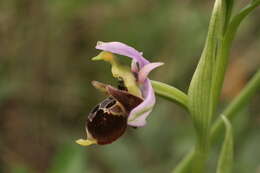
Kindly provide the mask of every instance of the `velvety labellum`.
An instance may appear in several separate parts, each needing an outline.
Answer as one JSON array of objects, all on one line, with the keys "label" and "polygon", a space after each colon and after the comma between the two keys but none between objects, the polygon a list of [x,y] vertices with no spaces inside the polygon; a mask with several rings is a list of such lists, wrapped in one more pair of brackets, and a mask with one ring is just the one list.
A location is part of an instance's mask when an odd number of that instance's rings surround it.
[{"label": "velvety labellum", "polygon": [[143,100],[143,99],[133,95],[124,90],[119,90],[124,88],[117,89],[109,85],[101,84],[105,86],[107,92],[110,96],[97,105],[89,114],[87,120],[86,128],[91,137],[95,139],[97,143],[102,145],[111,143],[121,136],[125,131],[127,127],[127,121],[130,111],[140,104]]},{"label": "velvety labellum", "polygon": [[96,139],[98,144],[107,144],[112,142],[122,135],[125,131],[127,126],[127,115],[118,101],[117,101],[111,97],[109,97],[96,106],[93,111],[89,114],[87,121],[87,128],[92,137]]}]

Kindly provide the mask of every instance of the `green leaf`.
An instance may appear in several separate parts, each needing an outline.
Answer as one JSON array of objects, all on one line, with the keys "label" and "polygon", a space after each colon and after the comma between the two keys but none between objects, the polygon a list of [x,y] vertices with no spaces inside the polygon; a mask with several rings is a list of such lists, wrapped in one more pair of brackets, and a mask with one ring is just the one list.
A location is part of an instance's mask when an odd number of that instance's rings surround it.
[{"label": "green leaf", "polygon": [[[241,23],[246,16],[250,14],[250,12],[252,12],[256,7],[260,5],[260,0],[254,0],[244,8],[236,15],[232,18],[229,28],[228,32],[227,34],[231,35],[233,37],[237,31],[238,28]],[[227,36],[228,38],[228,35]]]},{"label": "green leaf", "polygon": [[[216,58],[222,47],[222,43],[224,32],[225,26],[227,22],[227,17],[229,17],[226,1],[216,0],[210,22],[208,34],[203,52],[191,82],[188,93],[189,99],[189,109],[192,115],[193,120],[195,128],[197,132],[199,139],[200,145],[205,145],[201,148],[206,148],[206,143],[213,113],[215,109],[217,97],[216,99],[215,89],[213,85],[215,78],[214,78]],[[231,3],[229,3],[229,11],[230,7]]]},{"label": "green leaf", "polygon": [[174,87],[158,81],[155,81],[151,80],[153,88],[154,88],[156,94],[165,98],[169,100],[177,103],[181,105],[185,108],[187,109],[188,107],[188,98],[186,94],[180,90]]},{"label": "green leaf", "polygon": [[[216,62],[223,47],[223,40],[226,29],[228,25],[232,10],[233,4],[233,0],[216,0],[214,6],[209,26],[208,33],[205,45],[200,59],[198,65],[192,78],[188,93],[188,107],[191,113],[193,121],[194,126],[197,133],[198,139],[197,144],[195,148],[194,154],[190,154],[191,157],[186,157],[189,159],[185,162],[184,166],[180,166],[185,173],[186,168],[190,167],[192,172],[204,172],[205,166],[205,162],[207,158],[207,154],[209,142],[209,132],[210,130],[212,117],[215,111],[218,98],[218,92],[221,88],[219,87],[217,88],[214,86],[217,74],[216,73]],[[192,166],[188,163],[192,162]]]},{"label": "green leaf", "polygon": [[[215,82],[214,85],[216,97],[220,94],[220,90],[217,89],[222,87],[225,71],[227,65],[228,59],[229,50],[230,50],[232,42],[242,21],[257,7],[260,5],[260,0],[252,0],[250,4],[249,4],[233,17],[227,29],[223,42],[223,47],[216,64]],[[236,99],[229,106],[224,112],[225,115],[229,117],[229,116],[234,117],[235,113],[240,107],[236,105],[242,104],[245,104],[245,102],[252,95],[249,93],[255,93],[253,92],[259,84],[255,83],[259,80],[259,69],[257,73],[255,76],[252,80]],[[219,120],[215,122],[211,131],[212,131],[211,138],[216,138],[216,137],[220,130],[222,125],[224,124],[222,122],[219,118]]]},{"label": "green leaf", "polygon": [[[198,135],[203,136],[202,127],[205,127],[204,130],[208,129],[213,111],[212,113],[208,110],[210,110],[214,111],[216,105],[220,94],[228,61],[229,53],[231,46],[233,40],[240,24],[246,16],[256,8],[260,4],[260,0],[252,0],[250,4],[242,10],[230,20],[231,12],[233,4],[233,1],[226,0],[226,13],[222,16],[226,16],[224,28],[224,35],[221,41],[218,45],[217,56],[211,53],[211,59],[205,55],[201,57],[199,64],[193,77],[189,91],[189,108],[192,114],[194,121],[196,130],[202,133]],[[252,80],[242,92],[231,104],[224,112],[226,116],[232,118],[237,114],[235,114],[241,107],[245,105],[248,99],[252,97],[252,93],[257,92],[259,85],[259,71]],[[207,50],[215,50],[210,46],[206,46],[217,41],[212,38],[213,37],[221,38],[222,37],[212,36],[212,32],[214,36],[214,32],[210,28],[213,27],[216,22],[212,22],[212,20],[218,18],[214,14],[216,12],[215,8],[217,3],[219,3],[217,0],[215,4],[214,10],[210,25],[207,41],[203,53]],[[186,173],[188,169],[185,168],[190,168],[194,160],[196,160],[196,154],[192,154],[196,151],[192,150],[185,158],[180,164],[182,169],[178,169],[180,173]],[[210,143],[214,142],[221,130],[223,126],[223,121],[220,120],[216,121],[211,129],[210,136]],[[200,80],[206,80],[207,78],[214,81],[213,82],[209,82],[197,81]],[[210,75],[202,74],[208,72],[213,73],[213,77]],[[201,105],[205,104],[211,107],[208,109]],[[203,124],[203,118],[206,125],[199,127],[200,123]],[[206,103],[208,102],[201,99],[206,99],[211,101],[210,103]],[[213,69],[213,65],[211,64],[215,64],[215,72]],[[210,90],[210,93],[204,93]],[[208,40],[212,40],[210,44]],[[205,88],[203,88],[203,84],[205,84]],[[210,114],[206,114],[207,110]],[[208,97],[204,95],[209,94]],[[212,59],[216,59],[216,61],[212,60]],[[206,131],[206,134],[204,136],[208,135]],[[181,168],[178,165],[177,168]],[[202,69],[204,68],[208,68],[209,69]],[[211,90],[208,88],[212,87]],[[207,59],[210,59],[208,62]],[[202,113],[201,115],[198,113]]]},{"label": "green leaf", "polygon": [[260,0],[254,0],[237,14],[231,20],[226,30],[221,48],[216,61],[216,71],[215,71],[213,88],[214,92],[215,104],[217,103],[220,94],[224,79],[224,77],[228,62],[230,49],[232,45],[232,43],[239,27],[244,18],[258,6],[260,5]]},{"label": "green leaf", "polygon": [[224,122],[226,131],[225,136],[224,142],[223,142],[221,151],[220,156],[218,161],[217,172],[218,173],[230,173],[232,172],[233,158],[233,138],[232,127],[228,119],[223,115],[222,114],[222,119]]},{"label": "green leaf", "polygon": [[228,25],[231,17],[233,8],[234,0],[225,0],[223,3],[223,8],[225,12],[224,11],[225,17],[225,24],[224,28],[225,26],[224,30],[226,31]]},{"label": "green leaf", "polygon": [[[233,120],[241,109],[242,109],[248,104],[250,99],[258,92],[260,91],[260,70],[257,71],[257,72],[252,78],[241,92],[228,106],[223,112],[223,113],[229,120]],[[191,171],[191,166],[193,161],[195,157],[195,153],[194,148],[192,151],[187,154],[184,158],[177,166],[174,170],[173,173],[190,173]],[[222,135],[222,130],[224,127],[224,121],[220,118],[216,121],[215,121],[211,129],[210,138],[210,142],[212,145],[221,133]]]}]

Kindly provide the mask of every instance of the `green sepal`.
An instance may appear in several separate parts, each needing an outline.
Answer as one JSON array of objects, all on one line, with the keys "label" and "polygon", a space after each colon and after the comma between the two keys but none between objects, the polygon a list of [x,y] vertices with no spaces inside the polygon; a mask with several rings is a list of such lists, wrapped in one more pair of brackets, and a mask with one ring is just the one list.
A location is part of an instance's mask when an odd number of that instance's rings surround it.
[{"label": "green sepal", "polygon": [[140,89],[137,82],[136,83],[136,79],[134,75],[131,71],[131,69],[127,66],[120,64],[117,59],[115,55],[109,52],[103,51],[100,54],[95,57],[92,58],[93,61],[103,60],[110,63],[112,66],[111,70],[112,72],[113,77],[124,81],[124,84],[128,91],[130,93],[134,95],[142,98],[141,90]]}]

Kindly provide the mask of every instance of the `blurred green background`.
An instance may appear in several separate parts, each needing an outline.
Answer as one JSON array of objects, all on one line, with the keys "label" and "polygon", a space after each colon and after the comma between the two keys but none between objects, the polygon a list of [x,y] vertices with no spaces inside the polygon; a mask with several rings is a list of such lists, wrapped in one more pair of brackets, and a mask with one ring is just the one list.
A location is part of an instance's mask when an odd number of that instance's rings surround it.
[{"label": "blurred green background", "polygon": [[[188,113],[177,105],[159,98],[145,128],[134,129],[130,128],[122,138],[110,145],[82,147],[73,142],[77,139],[85,136],[84,127],[87,114],[94,105],[104,99],[104,95],[95,90],[89,83],[94,80],[115,84],[110,72],[110,66],[102,62],[93,62],[89,59],[99,53],[94,47],[97,41],[120,41],[128,44],[143,52],[145,57],[152,61],[160,61],[165,62],[164,66],[157,69],[151,74],[151,78],[173,85],[186,91],[203,47],[213,2],[205,0],[196,1],[185,0],[63,0],[0,0],[0,153],[0,172],[7,173],[144,173],[170,172],[173,168],[194,144],[194,131]],[[231,53],[231,60],[221,99],[223,108],[237,94],[260,65],[260,10],[258,9],[242,24]],[[235,173],[247,173],[260,172],[260,93],[258,93],[234,123],[235,133]],[[214,172],[219,149],[218,144],[212,152],[209,163],[209,172]],[[237,5],[235,11],[249,1],[242,0],[236,1]]]}]

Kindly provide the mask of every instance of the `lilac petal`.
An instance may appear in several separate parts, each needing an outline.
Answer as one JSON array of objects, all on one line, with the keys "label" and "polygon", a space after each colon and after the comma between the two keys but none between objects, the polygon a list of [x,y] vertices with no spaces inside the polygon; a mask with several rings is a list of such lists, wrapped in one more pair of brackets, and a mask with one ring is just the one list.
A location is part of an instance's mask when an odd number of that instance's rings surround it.
[{"label": "lilac petal", "polygon": [[149,61],[145,59],[142,55],[142,53],[131,47],[123,43],[119,42],[101,42],[99,41],[96,46],[96,50],[97,49],[109,52],[116,54],[123,55],[121,56],[126,56],[133,59],[134,60],[139,63],[140,67],[142,67],[147,64],[149,63]]},{"label": "lilac petal", "polygon": [[155,63],[151,63],[147,64],[143,67],[141,69],[138,74],[138,81],[139,83],[143,83],[151,71],[156,68],[164,64],[164,63],[157,62]]},{"label": "lilac petal", "polygon": [[143,86],[144,101],[131,111],[129,116],[128,119],[128,125],[136,127],[144,126],[146,123],[146,119],[152,110],[153,107],[155,103],[155,98],[154,91],[152,87],[151,82],[149,79],[146,79]]},{"label": "lilac petal", "polygon": [[131,66],[131,70],[132,72],[137,74],[139,70],[139,68],[137,62],[134,60],[132,60]]}]

